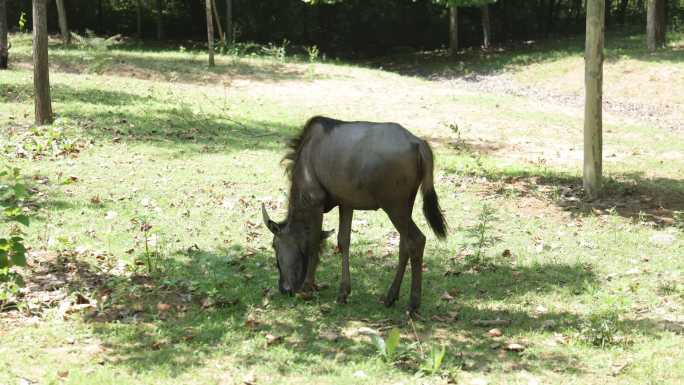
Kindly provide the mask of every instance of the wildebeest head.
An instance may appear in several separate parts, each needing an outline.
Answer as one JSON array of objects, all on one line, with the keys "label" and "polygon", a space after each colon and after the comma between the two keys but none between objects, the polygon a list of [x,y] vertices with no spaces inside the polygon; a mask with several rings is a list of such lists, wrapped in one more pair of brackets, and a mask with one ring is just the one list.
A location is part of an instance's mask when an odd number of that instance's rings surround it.
[{"label": "wildebeest head", "polygon": [[[310,255],[311,251],[309,247],[309,237],[313,236],[320,237],[319,241],[333,233],[332,231],[315,234],[307,234],[297,230],[286,222],[277,223],[270,219],[263,204],[262,205],[262,214],[264,223],[274,236],[272,244],[276,255],[276,262],[279,273],[279,289],[282,294],[293,294],[301,289],[308,271],[309,259],[316,256]],[[317,248],[314,252],[318,252]]]}]

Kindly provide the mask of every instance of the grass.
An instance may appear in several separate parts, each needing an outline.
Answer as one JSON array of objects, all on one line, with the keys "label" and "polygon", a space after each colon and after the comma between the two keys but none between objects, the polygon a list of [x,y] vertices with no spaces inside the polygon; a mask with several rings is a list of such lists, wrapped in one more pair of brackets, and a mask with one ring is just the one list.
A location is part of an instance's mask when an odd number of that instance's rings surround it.
[{"label": "grass", "polygon": [[[681,219],[684,207],[681,160],[684,148],[681,132],[660,127],[644,117],[625,125],[621,116],[606,115],[606,197],[594,202],[582,201],[580,170],[582,115],[575,109],[552,101],[542,105],[530,95],[515,96],[456,87],[451,82],[347,65],[309,62],[258,57],[219,56],[217,69],[206,70],[200,51],[156,51],[116,46],[103,50],[51,47],[53,102],[58,118],[51,132],[31,131],[32,110],[29,36],[13,35],[12,70],[0,72],[0,121],[3,162],[21,167],[35,193],[27,206],[32,220],[27,236],[32,255],[26,295],[0,317],[0,354],[11,359],[9,369],[0,372],[0,383],[16,383],[22,379],[44,383],[369,384],[471,382],[481,379],[494,383],[676,384],[683,378],[682,347],[684,248]],[[411,322],[405,317],[408,283],[396,307],[385,309],[378,300],[389,285],[397,258],[396,233],[382,212],[356,212],[352,236],[352,292],[349,305],[335,305],[340,265],[331,242],[324,250],[317,280],[329,286],[309,300],[279,296],[270,235],[260,223],[260,203],[265,202],[278,219],[285,214],[287,181],[279,164],[285,142],[312,114],[328,114],[344,119],[398,121],[431,141],[437,155],[436,187],[452,231],[446,243],[428,234],[421,320]],[[534,80],[539,73],[575,72],[582,62],[575,45],[562,42],[548,53],[506,52],[512,65],[499,68],[522,83],[545,87],[556,76]],[[648,57],[636,46],[626,37],[610,64],[642,75],[652,69],[672,73],[682,70],[675,46]],[[393,327],[401,331],[400,358],[386,363],[362,328],[376,329],[385,338]],[[500,337],[490,337],[480,320],[507,320]],[[438,370],[422,371],[440,346],[445,346],[445,359]],[[488,66],[490,62],[465,55],[464,67]],[[337,227],[336,211],[326,216],[325,229]],[[560,76],[559,87],[575,88],[574,80]],[[522,353],[505,350],[509,343],[524,345]],[[427,234],[428,227],[418,210],[414,217]],[[661,84],[643,83],[644,96]],[[609,87],[628,87],[618,76]],[[654,103],[652,98],[639,98],[634,103]],[[429,69],[437,60],[413,68]]]}]

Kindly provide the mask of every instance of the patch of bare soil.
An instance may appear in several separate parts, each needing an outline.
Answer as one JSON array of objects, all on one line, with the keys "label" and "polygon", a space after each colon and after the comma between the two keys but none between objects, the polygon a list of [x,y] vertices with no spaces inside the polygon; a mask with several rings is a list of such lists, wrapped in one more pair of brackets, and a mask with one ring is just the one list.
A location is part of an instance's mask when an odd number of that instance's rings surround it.
[{"label": "patch of bare soil", "polygon": [[[575,94],[564,94],[540,87],[533,87],[520,84],[514,80],[510,74],[501,73],[488,75],[472,74],[456,77],[440,74],[429,76],[431,80],[438,82],[446,82],[452,86],[477,92],[484,92],[494,94],[501,94],[528,98],[532,101],[547,104],[553,104],[576,110],[582,110],[584,103],[584,96]],[[677,116],[677,106],[665,103],[649,104],[628,101],[604,95],[604,112],[623,118],[628,118],[634,122],[645,121],[658,127],[672,131],[679,131],[684,130],[684,123]]]}]

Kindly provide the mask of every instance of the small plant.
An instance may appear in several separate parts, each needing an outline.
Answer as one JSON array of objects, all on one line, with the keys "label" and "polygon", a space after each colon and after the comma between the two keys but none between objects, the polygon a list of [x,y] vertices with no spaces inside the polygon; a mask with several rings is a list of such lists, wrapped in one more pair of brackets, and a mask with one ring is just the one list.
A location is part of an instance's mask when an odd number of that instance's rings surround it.
[{"label": "small plant", "polygon": [[6,227],[6,233],[0,234],[0,312],[5,306],[18,292],[19,288],[24,283],[19,275],[10,270],[13,266],[26,266],[26,250],[23,237],[24,233],[19,225],[27,227],[29,223],[28,217],[23,213],[22,202],[28,195],[28,189],[21,179],[19,168],[13,168],[0,171],[0,209],[4,221],[12,224]]},{"label": "small plant", "polygon": [[472,244],[476,251],[465,260],[470,265],[479,265],[485,263],[485,253],[487,248],[493,244],[494,238],[489,233],[492,228],[491,223],[495,218],[495,210],[486,203],[482,206],[482,210],[478,217],[478,224],[468,229],[468,233],[473,240]]},{"label": "small plant", "polygon": [[397,356],[397,353],[400,342],[400,331],[396,328],[392,328],[389,333],[386,340],[377,334],[371,334],[371,338],[379,354],[385,362],[394,362]]},{"label": "small plant", "polygon": [[26,32],[27,19],[26,14],[25,12],[21,12],[18,23],[19,31],[23,33]]},{"label": "small plant", "polygon": [[132,221],[138,228],[142,236],[144,248],[141,263],[146,267],[146,273],[150,276],[161,273],[162,265],[163,254],[159,243],[158,236],[152,231],[153,227],[148,216],[142,215],[133,219]]},{"label": "small plant", "polygon": [[580,338],[587,343],[599,347],[604,348],[610,346],[618,345],[625,342],[624,329],[623,324],[620,319],[620,315],[625,307],[624,299],[619,297],[608,296],[604,298],[595,298],[595,302],[602,303],[597,310],[592,312],[580,325]]},{"label": "small plant", "polygon": [[440,373],[441,371],[442,364],[446,354],[446,349],[444,345],[441,345],[439,349],[436,345],[432,345],[429,356],[419,370],[429,375],[434,375]]},{"label": "small plant", "polygon": [[320,52],[317,46],[313,45],[314,46],[308,47],[306,48],[308,56],[309,65],[308,66],[308,77],[312,80],[315,76],[315,72],[316,68],[315,65],[318,60]]}]

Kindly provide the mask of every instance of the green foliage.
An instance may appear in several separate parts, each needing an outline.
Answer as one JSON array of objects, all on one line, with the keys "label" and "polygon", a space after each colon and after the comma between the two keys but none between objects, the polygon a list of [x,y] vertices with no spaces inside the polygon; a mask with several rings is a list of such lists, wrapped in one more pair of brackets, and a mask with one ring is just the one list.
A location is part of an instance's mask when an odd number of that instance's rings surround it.
[{"label": "green foliage", "polygon": [[26,32],[26,27],[27,21],[26,14],[25,12],[21,12],[18,22],[19,31],[22,32]]},{"label": "green foliage", "polygon": [[471,243],[475,249],[474,254],[467,256],[466,263],[471,266],[481,266],[487,264],[486,257],[486,249],[493,244],[495,238],[491,235],[492,223],[496,218],[495,213],[496,212],[489,204],[485,203],[479,215],[477,224],[467,230],[471,239]]},{"label": "green foliage", "polygon": [[[28,195],[28,189],[21,179],[19,168],[12,168],[0,171],[0,210],[2,214],[4,222],[15,223],[21,224],[25,227],[29,225],[29,219],[23,212],[21,203]],[[26,249],[23,242],[23,232],[18,226],[7,226],[8,232],[1,235],[0,242],[0,269],[5,269],[5,275],[7,272],[7,268],[14,266],[26,266]]]},{"label": "green foliage", "polygon": [[442,345],[438,348],[434,343],[431,348],[429,356],[423,364],[420,370],[425,373],[430,375],[434,375],[440,373],[442,369],[442,365],[446,354],[446,349],[444,345]]},{"label": "green foliage", "polygon": [[626,343],[624,326],[621,321],[620,316],[624,311],[625,306],[624,299],[620,297],[610,296],[599,296],[594,299],[598,304],[598,308],[590,313],[587,318],[581,322],[579,330],[581,340],[591,345],[603,348],[616,345],[622,344]]},{"label": "green foliage", "polygon": [[400,342],[400,331],[396,328],[392,328],[389,333],[386,340],[380,336],[376,334],[371,334],[371,338],[379,354],[385,362],[392,362],[396,359]]}]

